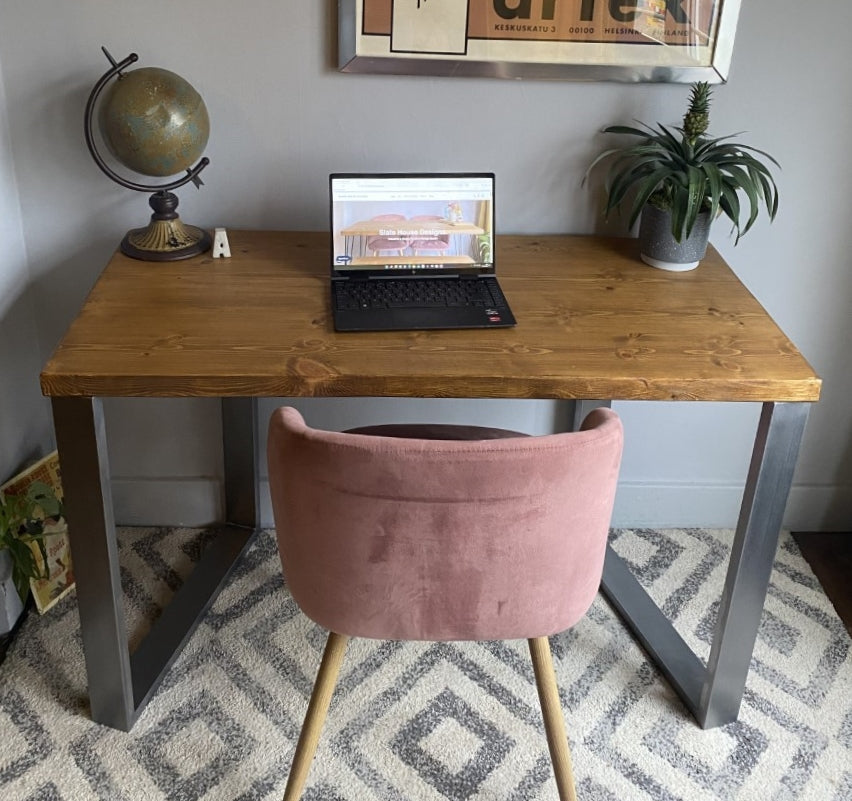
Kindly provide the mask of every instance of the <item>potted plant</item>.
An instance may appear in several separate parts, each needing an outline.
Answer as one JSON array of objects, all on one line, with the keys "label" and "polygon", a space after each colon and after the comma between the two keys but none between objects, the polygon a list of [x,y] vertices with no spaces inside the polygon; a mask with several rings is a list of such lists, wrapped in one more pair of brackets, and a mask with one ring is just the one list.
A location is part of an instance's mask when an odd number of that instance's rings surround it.
[{"label": "potted plant", "polygon": [[666,269],[683,270],[695,268],[705,253],[711,222],[723,212],[732,222],[737,242],[752,226],[764,205],[771,220],[777,215],[778,191],[770,170],[760,155],[779,168],[777,161],[764,151],[731,141],[738,134],[714,138],[707,135],[712,87],[706,81],[692,84],[690,103],[680,127],[652,126],[639,122],[640,127],[617,125],[605,128],[604,132],[634,137],[634,144],[604,151],[592,162],[585,176],[599,163],[609,161],[605,215],[629,202],[631,228],[641,215],[639,236],[641,257],[646,263]]},{"label": "potted plant", "polygon": [[[29,579],[43,577],[47,561],[47,553],[44,541],[45,535],[50,533],[51,522],[62,517],[62,505],[52,487],[41,481],[34,481],[21,494],[5,494],[0,490],[0,605],[0,633],[5,633],[13,627],[22,610],[30,590]],[[36,558],[31,545],[36,546],[42,560]]]}]

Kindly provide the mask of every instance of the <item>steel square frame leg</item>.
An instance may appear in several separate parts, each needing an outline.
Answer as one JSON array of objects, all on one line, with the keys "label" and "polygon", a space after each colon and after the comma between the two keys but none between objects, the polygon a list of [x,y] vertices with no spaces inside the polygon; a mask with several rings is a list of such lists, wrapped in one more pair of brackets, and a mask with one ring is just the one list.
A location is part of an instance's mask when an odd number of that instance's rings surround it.
[{"label": "steel square frame leg", "polygon": [[[806,402],[782,403],[764,402],[762,408],[708,662],[706,666],[693,652],[632,574],[626,562],[608,546],[601,589],[704,729],[735,721],[738,715],[770,579],[785,509],[800,445],[810,407]],[[593,407],[610,405],[608,401],[576,401],[574,415],[575,429]]]},{"label": "steel square frame leg", "polygon": [[233,570],[239,558],[259,530],[259,488],[257,462],[257,400],[253,398],[222,399],[226,518],[229,524],[207,548],[195,568],[134,653],[130,655],[124,614],[102,399],[91,397],[56,398],[51,401],[62,476],[66,517],[68,521],[92,717],[94,721],[120,730],[129,731]]}]

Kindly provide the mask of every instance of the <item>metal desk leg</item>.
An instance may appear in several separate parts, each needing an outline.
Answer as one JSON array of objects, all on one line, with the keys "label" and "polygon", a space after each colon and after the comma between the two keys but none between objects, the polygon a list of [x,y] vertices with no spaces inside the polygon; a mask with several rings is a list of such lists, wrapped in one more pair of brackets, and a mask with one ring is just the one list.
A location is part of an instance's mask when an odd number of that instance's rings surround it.
[{"label": "metal desk leg", "polygon": [[257,400],[253,398],[229,398],[222,401],[223,446],[225,473],[225,525],[218,530],[216,538],[209,542],[198,562],[131,658],[135,702],[138,714],[146,705],[229,578],[242,554],[251,544],[258,530],[259,510],[259,492],[257,462]]},{"label": "metal desk leg", "polygon": [[585,418],[593,409],[602,407],[611,408],[611,400],[574,400],[573,425],[571,430],[575,431],[579,430],[582,423]]},{"label": "metal desk leg", "polygon": [[69,522],[70,538],[85,659],[89,685],[91,713],[94,720],[114,728],[129,730],[135,717],[131,671],[123,609],[102,404],[99,398],[53,398],[52,407],[61,469],[66,518]]},{"label": "metal desk leg", "polygon": [[778,539],[800,445],[810,407],[807,403],[764,403],[758,429],[708,664],[707,678],[701,693],[697,717],[703,728],[711,728],[736,720],[745,685],[777,548]]},{"label": "metal desk leg", "polygon": [[[810,407],[807,403],[768,403],[763,404],[712,645],[708,667],[696,656],[633,575],[625,561],[608,546],[601,589],[704,729],[711,728],[737,720],[776,552],[778,539],[800,444]],[[575,406],[575,421],[579,421],[590,409],[604,403],[584,401]]]},{"label": "metal desk leg", "polygon": [[258,400],[254,398],[222,398],[222,419],[225,477],[225,520],[232,525],[257,530],[260,525],[259,515],[260,511],[258,463]]},{"label": "metal desk leg", "polygon": [[223,401],[223,441],[226,471],[226,511],[229,523],[205,550],[196,566],[133,654],[129,654],[118,562],[102,404],[98,398],[57,398],[52,401],[75,574],[93,720],[128,732],[202,619],[257,532],[259,520],[256,417],[257,403],[254,398]]}]

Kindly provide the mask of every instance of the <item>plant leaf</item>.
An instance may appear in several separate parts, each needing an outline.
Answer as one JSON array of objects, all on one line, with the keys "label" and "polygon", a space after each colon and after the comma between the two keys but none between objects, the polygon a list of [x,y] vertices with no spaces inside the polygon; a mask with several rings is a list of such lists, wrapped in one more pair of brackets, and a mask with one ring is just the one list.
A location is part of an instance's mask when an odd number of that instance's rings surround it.
[{"label": "plant leaf", "polygon": [[737,233],[737,241],[739,241],[740,235],[740,207],[739,198],[735,190],[726,183],[723,183],[722,192],[722,196],[720,199],[720,206],[733,224],[733,228]]},{"label": "plant leaf", "polygon": [[691,165],[687,172],[687,202],[685,214],[683,234],[684,238],[689,237],[693,229],[698,215],[702,208],[705,195],[706,181],[705,172]]},{"label": "plant leaf", "polygon": [[702,168],[707,179],[707,183],[709,187],[710,203],[710,212],[711,220],[715,219],[719,212],[719,205],[722,192],[722,178],[721,173],[717,166],[711,163],[704,163]]},{"label": "plant leaf", "polygon": [[633,203],[628,223],[631,229],[636,222],[648,200],[660,185],[663,179],[668,173],[667,168],[660,168],[646,177],[640,186]]}]

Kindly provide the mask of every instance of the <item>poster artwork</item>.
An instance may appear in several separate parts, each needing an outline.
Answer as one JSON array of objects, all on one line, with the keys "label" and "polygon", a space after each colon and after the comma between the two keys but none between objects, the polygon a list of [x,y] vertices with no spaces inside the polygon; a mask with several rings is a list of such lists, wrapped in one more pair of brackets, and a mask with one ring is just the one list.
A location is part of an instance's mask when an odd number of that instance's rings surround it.
[{"label": "poster artwork", "polygon": [[464,55],[471,41],[516,41],[566,43],[664,45],[703,47],[711,45],[720,0],[363,0],[362,35],[389,36],[391,52],[436,55]]},{"label": "poster artwork", "polygon": [[432,53],[465,55],[467,42],[468,2],[456,0],[394,0],[391,29],[391,52]]},{"label": "poster artwork", "polygon": [[[44,541],[49,563],[44,564],[40,550],[35,544],[30,545],[32,552],[40,567],[46,574],[45,578],[30,579],[30,587],[39,613],[44,613],[72,590],[75,584],[67,526],[64,519],[55,523],[49,522],[44,527]],[[52,487],[58,499],[62,500],[63,494],[58,453],[54,451],[5,483],[0,488],[5,495],[13,495],[25,492],[29,485],[37,481]]]}]

